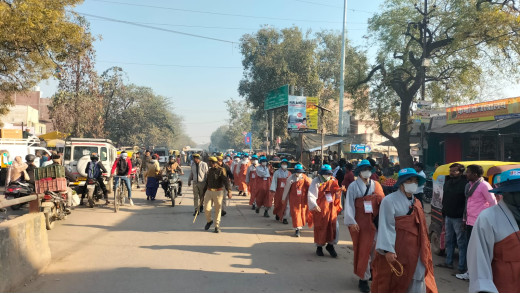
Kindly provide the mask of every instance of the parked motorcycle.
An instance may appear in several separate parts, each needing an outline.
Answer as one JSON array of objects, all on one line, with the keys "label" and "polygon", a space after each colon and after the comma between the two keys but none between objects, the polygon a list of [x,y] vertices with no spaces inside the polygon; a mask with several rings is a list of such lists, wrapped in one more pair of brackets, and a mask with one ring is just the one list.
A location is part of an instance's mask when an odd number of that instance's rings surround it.
[{"label": "parked motorcycle", "polygon": [[59,192],[45,191],[44,195],[41,202],[40,210],[44,213],[46,226],[47,230],[50,230],[54,227],[55,221],[60,220],[66,219],[66,215],[70,214],[70,209],[67,205],[67,197],[68,197],[66,192]]},{"label": "parked motorcycle", "polygon": [[172,202],[172,207],[175,207],[175,200],[177,197],[177,193],[179,186],[179,177],[177,173],[171,173],[168,175],[163,175],[163,182],[167,182],[168,183],[168,187],[166,193],[166,197],[170,198]]},{"label": "parked motorcycle", "polygon": [[[18,182],[20,181],[15,181],[10,183],[9,184],[5,190],[5,197],[7,200],[14,199],[26,196],[28,196],[34,193],[33,189],[28,183]],[[23,202],[22,204],[18,204],[14,205],[11,206],[11,209],[15,210],[19,210],[24,204]]]},{"label": "parked motorcycle", "polygon": [[87,179],[86,184],[88,203],[89,207],[93,208],[96,202],[100,202],[98,201],[105,198],[104,197],[103,191],[100,186],[97,180],[95,179]]}]

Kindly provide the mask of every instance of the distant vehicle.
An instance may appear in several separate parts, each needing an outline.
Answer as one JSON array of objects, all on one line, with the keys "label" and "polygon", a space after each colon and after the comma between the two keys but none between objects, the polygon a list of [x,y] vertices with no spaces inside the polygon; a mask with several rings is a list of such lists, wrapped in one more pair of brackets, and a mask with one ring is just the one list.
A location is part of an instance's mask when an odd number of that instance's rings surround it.
[{"label": "distant vehicle", "polygon": [[[0,139],[0,148],[1,168],[3,169],[8,167],[12,162],[16,156],[21,156],[23,160],[25,160],[25,156],[29,154],[35,155],[37,151],[44,153],[49,156],[52,154],[45,148],[40,146],[40,140],[34,136],[27,139],[14,139],[4,138]],[[40,167],[40,160],[37,156],[34,162],[36,166]]]},{"label": "distant vehicle", "polygon": [[166,164],[168,160],[169,154],[169,149],[165,147],[158,147],[153,150],[152,154],[156,154],[159,156],[159,160],[158,158],[160,164]]}]

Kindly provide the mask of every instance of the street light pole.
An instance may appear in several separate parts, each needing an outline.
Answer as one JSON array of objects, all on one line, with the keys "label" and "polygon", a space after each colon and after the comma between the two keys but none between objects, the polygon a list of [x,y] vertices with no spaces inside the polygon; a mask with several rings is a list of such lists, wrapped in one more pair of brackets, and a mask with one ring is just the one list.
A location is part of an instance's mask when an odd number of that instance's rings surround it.
[{"label": "street light pole", "polygon": [[421,96],[421,100],[424,101],[425,99],[425,90],[426,70],[428,61],[427,60],[427,30],[428,4],[428,0],[424,0],[423,22],[422,26],[423,32],[423,49],[422,60],[421,65],[423,70],[422,79]]},{"label": "street light pole", "polygon": [[346,28],[347,6],[347,0],[344,0],[343,26],[342,37],[341,61],[340,68],[340,87],[339,108],[339,112],[338,133],[341,137],[343,134],[343,117],[344,97],[344,88],[345,84],[344,80],[345,72],[344,74],[345,66],[345,54],[346,32]]}]

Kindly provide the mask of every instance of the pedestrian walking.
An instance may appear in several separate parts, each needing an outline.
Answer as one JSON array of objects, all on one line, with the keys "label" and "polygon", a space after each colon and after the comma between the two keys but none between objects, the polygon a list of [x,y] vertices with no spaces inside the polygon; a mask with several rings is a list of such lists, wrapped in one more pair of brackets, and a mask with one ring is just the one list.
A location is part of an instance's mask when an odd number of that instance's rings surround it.
[{"label": "pedestrian walking", "polygon": [[[238,186],[237,185],[238,181],[238,177],[240,169],[240,155],[236,154],[234,157],[233,161],[231,164],[231,170],[233,174],[234,179],[233,183],[234,187],[238,190]],[[239,196],[241,195],[239,192]]]},{"label": "pedestrian walking", "polygon": [[147,180],[147,176],[146,176],[148,169],[148,167],[151,162],[152,158],[150,150],[146,150],[144,156],[142,160],[142,173],[144,176],[144,184],[146,188]]},{"label": "pedestrian walking", "polygon": [[436,293],[437,289],[433,271],[431,250],[424,212],[419,203],[413,196],[419,185],[424,184],[426,178],[420,177],[413,168],[406,168],[399,171],[396,185],[397,191],[384,197],[380,206],[375,258],[373,264],[373,279],[371,291],[377,293],[385,292]]},{"label": "pedestrian walking", "polygon": [[466,272],[466,252],[467,242],[464,230],[463,216],[466,202],[465,189],[466,185],[468,182],[466,178],[463,174],[465,167],[461,164],[455,163],[450,166],[450,174],[446,177],[443,189],[442,209],[442,213],[445,218],[445,229],[446,233],[445,237],[446,247],[446,256],[445,263],[437,264],[436,266],[453,269],[453,259],[455,247],[455,243],[458,247],[459,251],[458,270],[461,274]]},{"label": "pedestrian walking", "polygon": [[[225,169],[219,165],[216,157],[209,157],[208,160],[211,166],[207,173],[207,190],[204,199],[204,211],[207,222],[204,229],[208,230],[215,221],[215,226],[214,233],[220,233],[221,209],[224,196],[224,191],[227,191],[228,198],[232,199],[232,192]],[[212,213],[212,207],[215,207],[215,216],[213,222]]]},{"label": "pedestrian walking", "polygon": [[[224,162],[224,161],[228,162],[226,160],[230,161],[230,159],[226,157],[226,159],[225,160],[222,156],[218,156],[217,158],[219,166],[225,169],[227,178],[230,185],[230,187],[232,187],[231,184],[234,178],[233,173],[232,173],[229,165]],[[221,215],[224,216],[227,214],[226,209],[227,205],[228,207],[227,199],[224,199],[222,203]]]},{"label": "pedestrian walking", "polygon": [[273,175],[270,190],[271,193],[275,195],[273,196],[274,200],[274,206],[273,213],[277,221],[282,220],[286,210],[286,204],[282,200],[283,193],[287,182],[287,178],[292,174],[288,169],[288,159],[282,159],[280,169],[274,172]]},{"label": "pedestrian walking", "polygon": [[[466,240],[469,242],[472,232],[473,227],[480,213],[485,209],[498,204],[494,194],[489,192],[492,188],[490,184],[482,177],[484,172],[482,166],[478,165],[468,165],[466,169],[466,179],[469,181],[465,188],[466,202],[466,208],[464,212],[463,219],[465,224]],[[469,279],[469,272],[456,274],[456,278],[464,280]]]},{"label": "pedestrian walking", "polygon": [[520,261],[518,253],[520,249],[520,169],[513,169],[494,176],[497,181],[496,188],[488,191],[503,196],[502,200],[496,205],[482,211],[479,215],[473,227],[468,247],[469,292],[520,293]]},{"label": "pedestrian walking", "polygon": [[287,219],[288,215],[287,212],[289,212],[292,221],[292,225],[295,230],[295,236],[300,238],[302,228],[306,225],[312,228],[312,216],[308,207],[308,197],[307,197],[311,181],[312,180],[306,176],[302,164],[296,164],[294,168],[294,174],[293,174],[287,178],[287,182],[282,195],[282,203],[288,203],[288,207],[283,217],[283,223],[288,225]]},{"label": "pedestrian walking", "polygon": [[355,176],[353,172],[353,166],[350,162],[346,162],[345,167],[345,173],[342,183],[341,181],[342,195],[342,206],[343,208],[345,206],[344,201],[345,203],[346,191],[347,191],[350,184],[355,181]]},{"label": "pedestrian walking", "polygon": [[358,285],[360,291],[364,293],[370,293],[370,288],[368,282],[371,277],[371,263],[374,259],[377,230],[376,224],[378,221],[380,204],[384,196],[383,189],[379,182],[370,179],[373,169],[368,160],[363,160],[356,168],[355,173],[358,177],[347,189],[345,204],[344,223],[348,228],[353,242],[354,256],[354,272],[360,279]]},{"label": "pedestrian walking", "polygon": [[260,164],[256,168],[255,175],[256,173],[255,184],[255,189],[251,192],[255,194],[254,198],[256,203],[256,213],[259,213],[261,208],[264,208],[264,217],[269,217],[269,211],[272,206],[273,200],[272,196],[269,190],[271,185],[271,174],[268,166],[267,165],[268,161],[266,157],[262,156],[259,160]]},{"label": "pedestrian walking", "polygon": [[140,178],[142,175],[142,167],[143,163],[141,158],[140,157],[140,152],[137,152],[133,153],[131,161],[133,167],[136,168],[136,183],[138,190],[140,187],[139,182]]},{"label": "pedestrian walking", "polygon": [[255,190],[256,192],[256,177],[257,179],[256,168],[257,168],[259,164],[257,155],[253,155],[251,158],[251,162],[246,172],[246,179],[245,179],[250,195],[249,205],[253,206],[252,207],[252,211],[256,209],[256,198],[255,200],[256,195]]},{"label": "pedestrian walking", "polygon": [[337,214],[341,211],[340,198],[340,189],[336,179],[332,177],[332,169],[330,165],[325,164],[321,168],[318,176],[311,181],[308,193],[308,201],[309,209],[312,213],[314,228],[314,241],[317,247],[316,252],[317,256],[324,256],[323,251],[323,246],[327,245],[325,248],[332,257],[338,257],[334,247],[338,242],[339,238],[339,225],[337,219]]},{"label": "pedestrian walking", "polygon": [[239,192],[239,196],[244,194],[244,196],[248,195],[248,189],[247,185],[246,180],[247,171],[250,165],[249,158],[247,154],[244,154],[238,168],[238,173],[236,181],[238,181],[237,184]]},{"label": "pedestrian walking", "polygon": [[202,161],[199,154],[196,153],[192,155],[193,159],[191,166],[191,171],[188,182],[188,186],[192,186],[191,185],[193,181],[194,209],[193,217],[197,214],[197,209],[199,209],[199,212],[202,212],[204,208],[203,207],[204,191],[206,184],[207,179],[208,165]]},{"label": "pedestrian walking", "polygon": [[161,171],[157,155],[152,155],[150,161],[147,165],[147,169],[145,177],[146,177],[146,192],[147,200],[155,200],[156,195],[159,187],[159,183],[160,171]]},{"label": "pedestrian walking", "polygon": [[[423,208],[424,210],[424,204],[423,200],[424,194],[424,185],[418,187],[417,191],[414,195],[414,197],[420,201],[421,205]],[[426,176],[424,172],[424,164],[420,162],[415,162],[414,164],[414,168],[419,175],[425,178],[426,178]]]}]

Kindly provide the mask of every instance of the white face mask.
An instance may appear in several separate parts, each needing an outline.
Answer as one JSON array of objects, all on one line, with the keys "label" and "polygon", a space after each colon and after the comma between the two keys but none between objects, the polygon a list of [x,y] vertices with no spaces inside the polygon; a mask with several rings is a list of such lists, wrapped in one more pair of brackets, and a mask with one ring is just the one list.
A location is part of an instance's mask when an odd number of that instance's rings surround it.
[{"label": "white face mask", "polygon": [[235,162],[239,162],[241,160],[239,158],[235,158]]},{"label": "white face mask", "polygon": [[266,165],[267,167],[267,162],[262,162],[261,165],[265,167]]},{"label": "white face mask", "polygon": [[370,171],[361,171],[360,174],[361,177],[365,179],[369,179],[372,174],[372,172]]},{"label": "white face mask", "polygon": [[284,171],[285,170],[287,169],[287,165],[281,165],[281,167]]},{"label": "white face mask", "polygon": [[258,161],[256,160],[252,160],[252,164],[257,165],[258,163]]},{"label": "white face mask", "polygon": [[331,175],[323,175],[323,178],[327,181],[329,181],[331,179]]},{"label": "white face mask", "polygon": [[405,182],[404,186],[405,192],[408,193],[412,193],[412,194],[416,192],[418,187],[418,184],[416,183],[410,183],[406,184]]},{"label": "white face mask", "polygon": [[123,159],[127,159],[127,155],[128,156],[125,152],[124,154],[121,154],[121,158]]}]

